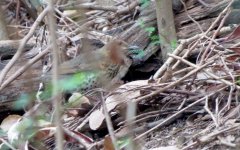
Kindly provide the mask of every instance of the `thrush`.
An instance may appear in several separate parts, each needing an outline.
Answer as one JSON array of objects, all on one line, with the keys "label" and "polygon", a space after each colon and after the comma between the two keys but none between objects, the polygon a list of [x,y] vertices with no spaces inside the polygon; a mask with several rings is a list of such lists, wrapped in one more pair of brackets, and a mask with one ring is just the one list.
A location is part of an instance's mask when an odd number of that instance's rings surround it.
[{"label": "thrush", "polygon": [[[73,90],[82,91],[86,91],[93,88],[102,87],[109,87],[120,80],[126,73],[131,64],[131,59],[127,55],[128,49],[128,45],[123,41],[117,39],[113,39],[106,44],[101,48],[97,50],[89,52],[85,52],[74,58],[59,65],[59,72],[60,76],[59,85],[62,89],[66,91]],[[51,72],[42,78],[46,81],[49,79]]]}]

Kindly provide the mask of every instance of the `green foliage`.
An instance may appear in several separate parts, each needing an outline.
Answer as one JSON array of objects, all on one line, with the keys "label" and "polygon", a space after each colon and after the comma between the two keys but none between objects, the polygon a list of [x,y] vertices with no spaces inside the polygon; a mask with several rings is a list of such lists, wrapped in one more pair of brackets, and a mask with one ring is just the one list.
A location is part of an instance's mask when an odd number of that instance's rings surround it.
[{"label": "green foliage", "polygon": [[148,32],[148,35],[151,41],[151,44],[155,45],[159,45],[160,43],[160,39],[157,33],[156,32],[156,28],[154,27],[148,27],[144,29],[146,30],[144,31]]},{"label": "green foliage", "polygon": [[[66,76],[63,79],[59,80],[58,85],[59,83],[58,90],[60,92],[65,92],[74,90],[79,89],[83,89],[87,87],[88,87],[89,81],[96,76],[97,72],[95,71],[84,71],[72,75]],[[51,98],[52,94],[52,91],[53,87],[51,83],[47,84],[46,88],[42,94],[41,95],[41,99],[45,100]]]},{"label": "green foliage", "polygon": [[30,2],[32,6],[36,9],[40,7],[41,7],[41,5],[46,1],[42,0],[31,0],[28,2]]},{"label": "green foliage", "polygon": [[26,141],[32,137],[33,137],[36,132],[37,132],[37,128],[36,126],[37,122],[31,119],[27,118],[23,118],[22,120],[16,123],[10,128],[8,132],[8,136],[11,137],[9,140],[12,145],[16,146]]},{"label": "green foliage", "polygon": [[177,47],[177,40],[173,40],[172,42],[171,40],[171,47],[174,49],[178,48]]},{"label": "green foliage", "polygon": [[0,130],[0,137],[2,137],[6,136],[6,134],[2,129],[1,127]]},{"label": "green foliage", "polygon": [[52,83],[51,85],[50,83],[46,85],[46,87],[43,92],[39,95],[41,100],[45,101],[50,99],[52,95],[53,90]]},{"label": "green foliage", "polygon": [[151,44],[157,45],[161,43],[160,42],[159,36],[158,36],[156,27],[146,27],[144,21],[142,20],[138,20],[138,23],[140,27],[144,29],[144,31],[146,31],[147,32],[149,37],[151,41]]},{"label": "green foliage", "polygon": [[159,45],[161,43],[160,40],[155,40],[157,41],[152,41],[151,44],[154,45]]},{"label": "green foliage", "polygon": [[145,53],[143,49],[133,49],[135,50],[131,50],[131,53],[134,55],[131,57],[138,59],[140,59],[144,57]]},{"label": "green foliage", "polygon": [[240,77],[237,77],[236,84],[239,85],[240,85]]},{"label": "green foliage", "polygon": [[[138,20],[138,23],[140,27],[144,29],[144,31],[145,31],[147,32],[149,37],[151,41],[151,44],[156,45],[162,44],[161,43],[161,41],[158,34],[157,35],[157,31],[156,27],[146,27],[144,21],[142,20]],[[172,48],[174,49],[177,48],[177,42],[175,39],[174,41],[170,41],[172,42],[170,43]]]},{"label": "green foliage", "polygon": [[[84,71],[71,75],[67,75],[62,78],[64,79],[60,79],[58,83],[58,92],[66,92],[76,90],[80,90],[88,87],[89,86],[89,82],[96,76],[97,72],[98,71]],[[19,97],[17,101],[14,102],[13,107],[13,108],[17,110],[25,108],[31,101],[36,99],[35,94],[36,96],[36,93],[28,94],[24,93]],[[52,97],[53,87],[52,83],[51,82],[46,84],[43,91],[38,95],[41,101],[48,101]]]},{"label": "green foliage", "polygon": [[121,138],[123,139],[117,141],[117,145],[121,148],[123,148],[130,144],[130,138],[126,137],[125,138]]},{"label": "green foliage", "polygon": [[25,118],[20,122],[19,122],[18,126],[16,128],[17,131],[21,133],[25,133],[23,134],[28,138],[30,138],[33,134],[34,132],[32,131],[36,131],[31,127],[33,127],[34,121],[31,119]]},{"label": "green foliage", "polygon": [[2,143],[0,146],[0,150],[10,150],[10,149],[6,144]]},{"label": "green foliage", "polygon": [[148,35],[151,37],[156,31],[156,28],[154,27],[148,27],[144,29],[147,33],[148,31]]},{"label": "green foliage", "polygon": [[140,20],[137,20],[138,25],[142,28],[145,28],[145,25],[143,20],[142,19],[138,19]]},{"label": "green foliage", "polygon": [[[139,26],[145,30],[143,31],[146,31],[149,37],[151,42],[150,44],[157,45],[161,44],[160,43],[160,39],[157,33],[157,31],[156,27],[146,27],[144,22],[142,19],[137,21]],[[139,49],[135,51],[137,51],[137,52],[136,56],[135,54],[133,58],[135,58],[139,59],[143,58],[145,54],[144,50]]]},{"label": "green foliage", "polygon": [[157,34],[153,34],[155,35],[150,36],[151,41],[159,41],[159,36]]},{"label": "green foliage", "polygon": [[147,8],[145,7],[149,6],[150,2],[150,0],[140,0],[140,4],[142,8]]},{"label": "green foliage", "polygon": [[27,106],[30,102],[31,100],[31,96],[28,94],[22,94],[17,101],[14,102],[13,107],[14,109],[18,110],[22,109]]}]

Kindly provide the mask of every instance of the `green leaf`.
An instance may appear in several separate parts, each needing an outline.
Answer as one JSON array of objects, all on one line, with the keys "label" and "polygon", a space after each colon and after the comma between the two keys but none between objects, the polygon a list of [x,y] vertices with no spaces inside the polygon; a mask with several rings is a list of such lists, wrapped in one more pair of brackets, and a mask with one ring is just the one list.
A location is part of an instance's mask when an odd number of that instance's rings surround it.
[{"label": "green leaf", "polygon": [[37,9],[42,6],[42,4],[46,1],[42,0],[31,0],[29,1],[34,8]]},{"label": "green leaf", "polygon": [[31,96],[28,94],[21,94],[21,95],[18,99],[18,100],[14,102],[13,107],[13,108],[17,110],[22,109],[28,105],[31,100]]},{"label": "green leaf", "polygon": [[145,52],[143,50],[139,53],[138,54],[137,56],[136,54],[136,58],[143,58],[145,56]]},{"label": "green leaf", "polygon": [[[66,91],[70,91],[78,89],[83,89],[88,87],[89,81],[96,77],[97,73],[96,71],[83,71],[85,72],[80,72],[73,75],[65,76],[66,77],[60,80],[59,79],[58,86],[58,92]],[[43,92],[40,96],[42,100],[48,99],[50,98],[52,94],[52,90],[53,88],[51,83],[49,83],[46,87],[44,91]]]},{"label": "green leaf", "polygon": [[130,138],[126,137],[125,138],[121,138],[123,139],[117,141],[118,146],[121,148],[125,147],[130,144]]},{"label": "green leaf", "polygon": [[2,143],[0,145],[0,150],[10,150],[10,149],[6,144]]},{"label": "green leaf", "polygon": [[142,19],[138,19],[140,20],[137,20],[137,24],[142,28],[146,27],[145,26],[144,21]]},{"label": "green leaf", "polygon": [[144,8],[148,6],[149,6],[150,2],[150,0],[140,0],[141,7]]},{"label": "green leaf", "polygon": [[131,50],[132,57],[135,58],[139,58],[137,59],[141,58],[140,59],[144,57],[145,55],[145,51],[142,49],[133,49],[135,50]]},{"label": "green leaf", "polygon": [[0,137],[2,137],[7,136],[7,135],[0,127]]},{"label": "green leaf", "polygon": [[240,77],[237,77],[237,79],[236,84],[239,85],[240,85]]},{"label": "green leaf", "polygon": [[153,45],[157,45],[161,44],[160,40],[156,40],[158,41],[152,41],[151,44]]},{"label": "green leaf", "polygon": [[172,42],[171,40],[171,47],[174,49],[178,48],[177,47],[177,40],[173,40]]},{"label": "green leaf", "polygon": [[154,27],[148,27],[144,29],[147,33],[148,31],[148,35],[151,36],[156,30],[156,28]]},{"label": "green leaf", "polygon": [[156,35],[153,35],[150,37],[151,41],[159,41],[159,37],[156,33]]}]

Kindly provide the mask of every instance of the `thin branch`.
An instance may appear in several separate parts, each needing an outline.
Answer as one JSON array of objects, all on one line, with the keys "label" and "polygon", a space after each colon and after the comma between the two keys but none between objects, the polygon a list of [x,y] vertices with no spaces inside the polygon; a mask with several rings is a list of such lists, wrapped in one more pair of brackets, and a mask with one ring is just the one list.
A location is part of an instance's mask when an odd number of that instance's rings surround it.
[{"label": "thin branch", "polygon": [[[226,8],[219,14],[217,18],[211,25],[206,32],[199,34],[196,35],[190,38],[179,41],[181,42],[179,46],[177,47],[173,53],[175,55],[177,55],[182,52],[183,49],[186,48],[187,45],[195,40],[200,39],[204,37],[206,37],[206,35],[210,35],[214,33],[214,32],[209,32],[216,26],[216,25],[220,20],[222,16],[226,13],[228,9],[231,5],[233,2],[233,0],[232,0]],[[166,69],[167,69],[167,64],[171,65],[169,64],[173,63],[174,59],[173,60],[170,56],[165,63],[161,66],[154,75],[153,78],[156,79],[162,76]],[[225,28],[220,28],[220,34],[223,33],[225,33],[229,31],[232,31],[232,29],[228,27],[223,27]],[[215,30],[215,34],[216,32]],[[217,33],[219,33],[218,31]]]},{"label": "thin branch", "polygon": [[129,132],[129,137],[128,135],[129,141],[129,142],[126,148],[126,149],[131,150],[135,150],[136,148],[136,147],[133,141],[134,133],[133,135],[134,119],[136,116],[136,111],[137,107],[136,109],[137,104],[133,102],[130,101],[126,104],[128,104],[127,107],[127,115],[126,117],[128,126],[127,127],[127,128]]},{"label": "thin branch", "polygon": [[195,69],[190,72],[183,77],[174,82],[169,84],[162,88],[160,88],[160,89],[149,94],[133,100],[134,102],[138,102],[142,100],[144,100],[148,98],[158,94],[166,90],[175,86],[179,84],[186,79],[193,75],[207,66],[214,62],[214,60],[209,60],[209,61],[201,66],[199,66]]},{"label": "thin branch", "polygon": [[102,106],[105,117],[108,130],[110,136],[112,141],[113,147],[114,145],[115,150],[119,150],[117,143],[117,140],[115,135],[114,134],[114,129],[112,123],[111,118],[109,114],[106,106],[105,99],[103,95],[103,92],[101,92],[101,96]]},{"label": "thin branch", "polygon": [[[149,133],[162,126],[173,119],[177,116],[181,114],[188,109],[205,100],[205,97],[202,98],[194,102],[181,110],[174,114],[169,117],[159,124],[147,131],[137,136],[134,140],[135,140],[139,139],[143,137]],[[210,96],[211,96],[215,94],[215,91],[209,94],[207,95]],[[224,89],[225,88],[227,87],[225,87],[218,90],[219,91],[220,91]]]},{"label": "thin branch", "polygon": [[[225,84],[229,86],[233,86],[235,83],[230,82],[227,80],[225,80],[208,71],[204,69],[203,70],[204,72],[213,78],[220,81]],[[182,61],[183,62],[193,67],[198,68],[198,65],[196,65],[186,60],[181,58],[181,57],[170,54],[169,55],[169,56]],[[236,88],[239,89],[240,89],[240,86],[237,86],[236,84]]]},{"label": "thin branch", "polygon": [[59,150],[63,150],[63,134],[61,118],[61,93],[59,93],[59,88],[58,84],[59,74],[59,54],[60,50],[57,44],[57,39],[56,30],[57,32],[56,26],[56,22],[54,16],[55,16],[53,0],[50,0],[49,3],[48,8],[49,6],[49,12],[48,16],[50,36],[51,41],[53,49],[52,48],[53,59],[52,78],[53,87],[53,91],[52,96],[53,104],[55,112],[55,124],[57,131],[55,135],[56,139],[56,148]]},{"label": "thin branch", "polygon": [[92,145],[85,141],[84,142],[84,138],[80,138],[77,134],[66,128],[63,128],[64,132],[68,135],[75,139],[76,140],[81,144],[87,149],[89,149]]},{"label": "thin branch", "polygon": [[7,146],[13,150],[18,150],[12,146],[12,145],[2,138],[0,138],[0,139],[2,142],[3,143]]},{"label": "thin branch", "polygon": [[219,126],[219,123],[218,123],[216,118],[212,112],[210,110],[208,106],[208,101],[209,99],[207,95],[205,98],[205,103],[204,108],[210,115],[212,119],[215,124],[215,125],[218,129]]},{"label": "thin branch", "polygon": [[23,51],[26,44],[30,38],[31,38],[35,31],[38,26],[43,19],[47,14],[49,7],[46,7],[38,17],[37,19],[32,26],[32,27],[28,33],[22,40],[18,49],[16,53],[10,61],[5,67],[2,71],[0,75],[0,85],[2,86],[3,81],[9,70],[10,70],[17,60],[21,55]]},{"label": "thin branch", "polygon": [[36,56],[30,60],[23,66],[20,68],[13,74],[7,79],[3,82],[1,88],[0,86],[0,91],[4,89],[7,86],[18,77],[25,71],[40,59],[48,53],[50,52],[50,47],[47,48],[41,52]]},{"label": "thin branch", "polygon": [[[226,13],[226,14],[222,20],[221,20],[220,24],[217,29],[213,35],[211,39],[212,39],[209,43],[207,47],[201,57],[200,64],[204,63],[203,62],[206,58],[206,56],[209,50],[213,43],[213,39],[215,39],[219,33],[224,24],[224,23],[230,12],[231,5],[233,2],[233,0],[229,3],[229,4],[224,10],[222,14]],[[219,17],[221,15],[220,13]]]}]

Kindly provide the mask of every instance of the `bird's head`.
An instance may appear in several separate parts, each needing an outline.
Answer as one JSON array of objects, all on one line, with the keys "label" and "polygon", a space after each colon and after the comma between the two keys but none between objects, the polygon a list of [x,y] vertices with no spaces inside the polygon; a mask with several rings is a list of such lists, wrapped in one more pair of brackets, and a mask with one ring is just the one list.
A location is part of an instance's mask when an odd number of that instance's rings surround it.
[{"label": "bird's head", "polygon": [[109,57],[112,63],[113,62],[115,64],[123,65],[124,63],[124,59],[127,57],[128,45],[127,43],[121,40],[116,39],[112,39],[114,40],[109,41],[105,46]]}]

